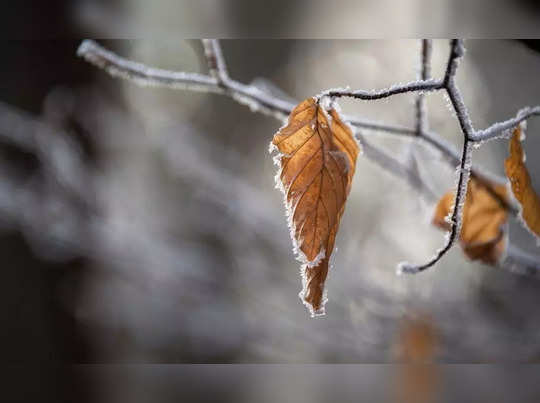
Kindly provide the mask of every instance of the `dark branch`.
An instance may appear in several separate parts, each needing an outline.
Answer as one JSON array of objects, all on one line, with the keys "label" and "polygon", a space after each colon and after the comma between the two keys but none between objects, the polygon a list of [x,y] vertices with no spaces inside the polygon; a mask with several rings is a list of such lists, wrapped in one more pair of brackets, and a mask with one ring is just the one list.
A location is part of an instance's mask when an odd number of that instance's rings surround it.
[{"label": "dark branch", "polygon": [[462,213],[470,173],[471,163],[470,165],[471,152],[470,139],[473,132],[472,126],[464,105],[461,95],[455,83],[455,76],[457,69],[459,59],[463,54],[463,46],[460,40],[452,40],[449,58],[444,82],[445,88],[457,117],[464,139],[459,167],[458,178],[455,195],[454,204],[450,220],[450,229],[445,243],[427,263],[420,265],[413,265],[405,262],[398,265],[398,273],[402,272],[412,274],[421,272],[429,268],[435,264],[450,250],[461,231]]},{"label": "dark branch", "polygon": [[[427,112],[425,102],[425,96],[422,92],[417,95],[415,106],[416,106],[416,135],[420,136],[427,131],[427,127],[428,123],[427,118]],[[431,60],[431,41],[427,39],[421,40],[421,57],[420,66],[419,79],[425,81],[431,78],[431,70],[430,66]]]},{"label": "dark branch", "polygon": [[421,80],[397,86],[389,87],[391,88],[375,91],[370,91],[358,90],[354,91],[342,90],[330,90],[321,94],[321,96],[328,96],[332,98],[347,97],[363,100],[375,100],[387,98],[396,95],[411,92],[417,92],[422,91],[426,92],[439,90],[443,88],[443,83],[438,80]]}]

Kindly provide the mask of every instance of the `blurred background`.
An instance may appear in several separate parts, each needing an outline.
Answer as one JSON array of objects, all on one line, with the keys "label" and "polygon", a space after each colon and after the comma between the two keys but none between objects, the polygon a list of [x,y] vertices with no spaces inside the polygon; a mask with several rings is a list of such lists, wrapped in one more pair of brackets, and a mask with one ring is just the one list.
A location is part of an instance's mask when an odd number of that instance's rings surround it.
[{"label": "blurred background", "polygon": [[[312,320],[297,296],[300,289],[299,266],[293,256],[280,193],[274,186],[275,169],[267,145],[282,122],[254,112],[221,95],[142,87],[111,77],[75,56],[80,40],[57,39],[47,41],[2,41],[3,73],[0,95],[0,253],[3,267],[0,350],[3,363],[393,363],[414,360],[443,363],[538,362],[540,358],[540,280],[467,261],[458,246],[433,268],[419,276],[395,276],[398,261],[424,262],[443,242],[443,234],[430,224],[434,203],[368,159],[360,156],[327,285],[327,316]],[[300,100],[332,87],[381,88],[416,78],[420,48],[416,40],[278,40],[244,39],[221,41],[231,77],[281,96]],[[367,400],[401,391],[386,368],[361,367],[362,383],[352,374],[314,374],[289,367],[272,375],[269,369],[230,369],[237,377],[253,377],[250,386],[232,393],[218,392],[235,375],[219,369],[194,374],[130,367],[111,385],[100,366],[24,374],[37,388],[12,383],[14,398],[92,401],[166,401],[180,393],[211,385],[223,399],[252,401],[262,389],[296,401],[325,399],[326,384],[320,378],[342,383],[343,401],[359,398],[351,390],[370,385],[370,377],[391,377],[365,396]],[[476,129],[513,116],[523,106],[540,104],[540,44],[535,41],[499,40],[470,40],[457,77]],[[166,69],[207,73],[201,42],[168,38],[141,40],[104,40],[99,43],[130,59]],[[395,136],[365,132],[364,137],[402,161],[414,160],[420,174],[438,197],[454,186],[454,170],[428,147]],[[53,1],[46,9],[35,8],[26,24],[38,21],[71,32],[92,32],[95,37],[106,37],[122,23],[96,3],[77,3],[79,8]],[[379,102],[340,102],[345,113],[371,120],[414,127],[414,96],[406,95]],[[461,145],[459,128],[445,98],[439,93],[427,95],[429,127],[457,147]],[[474,151],[474,162],[502,176],[507,141],[493,141]],[[540,122],[531,120],[524,145],[535,189],[540,189],[540,160],[532,157],[540,146]],[[534,241],[516,222],[510,222],[509,240],[527,252],[540,255]],[[454,384],[460,373],[440,370],[441,382],[418,375],[436,388],[453,391],[443,401],[461,398]],[[242,27],[251,12],[224,1],[223,25]],[[447,40],[434,41],[432,75],[443,75],[448,49]],[[116,4],[134,18],[150,15],[149,2],[126,1]],[[327,7],[314,8],[302,23],[309,25],[324,16],[331,25],[342,18]],[[536,371],[510,375],[530,385],[521,398],[539,397]],[[491,390],[487,378],[470,368],[470,382],[504,401],[507,391]],[[283,24],[300,9],[292,7],[282,17]],[[508,373],[494,371],[489,376],[508,381]],[[422,9],[403,9],[413,21]],[[151,392],[162,386],[167,393]]]}]

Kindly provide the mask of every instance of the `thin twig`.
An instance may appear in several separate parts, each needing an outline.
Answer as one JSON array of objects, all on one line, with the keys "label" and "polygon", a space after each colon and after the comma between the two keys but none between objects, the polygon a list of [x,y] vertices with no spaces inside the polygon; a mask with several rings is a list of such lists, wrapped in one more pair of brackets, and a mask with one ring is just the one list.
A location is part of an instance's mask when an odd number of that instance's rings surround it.
[{"label": "thin twig", "polygon": [[483,130],[475,131],[472,136],[472,141],[480,142],[492,139],[499,137],[505,133],[502,133],[517,126],[521,122],[531,117],[540,115],[540,106],[532,107],[527,107],[520,110],[515,117],[502,122],[498,122]]},{"label": "thin twig", "polygon": [[391,173],[395,176],[403,179],[414,189],[424,196],[428,202],[435,202],[438,198],[431,189],[423,180],[414,169],[400,161],[385,151],[363,139],[361,140],[363,155],[375,163],[383,169]]},{"label": "thin twig", "polygon": [[202,41],[209,70],[210,74],[221,84],[228,79],[228,74],[225,61],[223,55],[219,41],[215,39],[203,39]]},{"label": "thin twig", "polygon": [[91,40],[84,40],[79,47],[76,54],[89,62],[103,69],[113,76],[133,81],[140,85],[147,86],[163,86],[173,88],[180,88],[195,91],[223,92],[217,84],[217,80],[209,76],[196,73],[177,72],[150,67],[143,64],[127,60],[104,48]]},{"label": "thin twig", "polygon": [[398,265],[398,273],[403,273],[414,274],[425,270],[437,263],[452,247],[461,230],[463,205],[468,183],[470,172],[470,162],[471,150],[470,139],[471,135],[474,131],[467,112],[460,92],[455,83],[455,74],[457,70],[459,59],[464,55],[464,50],[462,42],[454,39],[451,43],[450,55],[448,61],[444,82],[444,87],[450,99],[453,108],[455,112],[464,137],[459,169],[453,209],[450,219],[450,230],[446,238],[445,243],[428,262],[420,265],[414,265],[407,262],[403,262]]},{"label": "thin twig", "polygon": [[[419,75],[418,79],[424,81],[431,78],[431,55],[432,47],[431,40],[423,39],[421,42],[421,58]],[[415,104],[416,108],[416,133],[418,137],[428,129],[427,113],[424,93],[418,93]]]},{"label": "thin twig", "polygon": [[322,92],[319,96],[327,96],[332,98],[339,97],[348,97],[361,100],[377,100],[387,98],[395,95],[413,92],[425,91],[426,92],[439,90],[444,88],[443,81],[431,79],[423,80],[415,81],[401,85],[397,85],[386,89],[370,91],[360,90],[355,90],[353,91],[341,89],[335,89]]}]

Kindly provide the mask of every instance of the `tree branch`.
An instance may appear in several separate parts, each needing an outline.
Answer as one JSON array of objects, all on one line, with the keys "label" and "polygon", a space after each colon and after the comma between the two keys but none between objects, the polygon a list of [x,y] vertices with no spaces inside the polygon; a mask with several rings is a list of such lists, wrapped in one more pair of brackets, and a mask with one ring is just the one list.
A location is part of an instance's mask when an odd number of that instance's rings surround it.
[{"label": "tree branch", "polygon": [[76,54],[92,64],[105,70],[112,76],[121,78],[132,81],[143,86],[159,86],[184,89],[195,91],[212,92],[220,93],[223,91],[217,84],[217,80],[209,76],[196,73],[177,72],[150,67],[143,64],[131,61],[121,57],[110,51],[102,47],[92,40],[84,40],[79,47]]},{"label": "tree branch", "polygon": [[228,95],[238,102],[249,106],[253,111],[257,111],[283,119],[288,115],[294,106],[292,103],[273,97],[255,87],[242,84],[236,81],[228,79],[221,83],[214,77],[197,73],[178,72],[154,68],[121,57],[107,50],[92,40],[85,40],[81,44],[76,54],[94,65],[103,69],[113,76],[128,80],[142,86],[156,86],[177,89],[183,89],[192,91],[209,92]]},{"label": "tree branch", "polygon": [[540,106],[536,106],[532,108],[528,107],[524,108],[519,111],[515,117],[502,122],[498,122],[485,129],[474,132],[472,136],[472,141],[480,142],[492,139],[497,138],[504,135],[503,131],[504,132],[515,127],[521,122],[531,117],[540,115]]},{"label": "tree branch", "polygon": [[450,55],[448,60],[444,83],[444,87],[449,97],[457,118],[464,137],[461,157],[459,167],[458,176],[453,209],[450,219],[450,230],[447,235],[445,243],[428,262],[420,265],[414,265],[407,262],[403,262],[398,265],[398,273],[416,274],[429,268],[439,261],[451,248],[454,242],[459,235],[461,230],[462,218],[462,213],[470,172],[471,165],[470,163],[471,153],[470,138],[472,133],[474,132],[460,92],[455,83],[455,77],[459,60],[464,55],[464,50],[462,42],[454,39],[451,43]]},{"label": "tree branch", "polygon": [[207,63],[211,76],[218,80],[218,84],[221,84],[228,79],[228,74],[224,58],[222,52],[221,47],[218,40],[214,39],[202,39],[206,60],[207,58]]},{"label": "tree branch", "polygon": [[[437,263],[453,245],[461,230],[461,216],[468,182],[470,175],[476,179],[513,214],[517,214],[517,209],[500,198],[492,187],[492,182],[507,183],[506,179],[496,177],[471,168],[471,144],[496,137],[525,119],[540,114],[540,107],[527,108],[519,112],[516,117],[500,123],[496,123],[481,131],[474,131],[461,94],[455,82],[455,77],[459,62],[465,51],[461,40],[452,40],[444,78],[440,80],[430,78],[430,65],[431,43],[425,39],[422,43],[422,53],[420,79],[406,84],[393,86],[387,89],[368,91],[362,90],[332,89],[323,92],[317,96],[330,98],[349,97],[362,100],[376,100],[411,92],[418,93],[416,104],[416,125],[415,129],[366,121],[355,117],[343,116],[349,123],[359,128],[419,138],[442,153],[453,166],[458,165],[458,174],[454,207],[450,218],[451,228],[444,245],[428,263],[420,265],[412,265],[408,263],[399,263],[398,272],[415,273],[423,271]],[[107,50],[91,40],[84,40],[79,48],[77,54],[93,64],[106,70],[109,74],[133,81],[140,85],[153,85],[197,91],[204,91],[227,95],[242,104],[249,106],[251,110],[273,116],[282,120],[286,118],[294,107],[293,103],[277,98],[254,86],[244,84],[229,78],[218,40],[203,40],[205,54],[211,75],[170,71],[154,68],[122,58]],[[460,154],[435,133],[428,133],[423,94],[426,92],[444,90],[448,97],[454,110],[464,138]],[[373,155],[381,156],[378,149]],[[376,149],[368,147],[370,152]]]},{"label": "tree branch", "polygon": [[[210,92],[229,96],[239,103],[248,105],[251,109],[283,120],[289,115],[295,104],[272,96],[254,86],[249,86],[233,80],[227,77],[221,86],[215,77],[196,73],[177,72],[154,68],[125,59],[104,48],[92,40],[83,40],[76,54],[92,64],[103,69],[113,76],[128,80],[143,86],[156,86],[194,91]],[[417,130],[400,126],[368,121],[356,117],[344,116],[345,120],[356,127],[373,131],[409,136],[417,136]],[[426,132],[417,137],[423,140],[443,154],[455,167],[459,160],[459,153],[449,144],[435,134]],[[227,71],[224,59],[218,56],[221,52],[218,41],[212,39],[211,43],[205,43],[205,53],[210,53],[209,69],[218,69],[218,65],[222,66],[222,71]],[[506,183],[505,179],[491,175],[492,180],[499,183]],[[215,63],[212,55],[216,55]],[[217,60],[222,60],[218,64]]]},{"label": "tree branch", "polygon": [[[431,61],[432,45],[431,40],[423,39],[421,42],[421,58],[419,75],[418,80],[428,80],[431,76]],[[422,93],[418,93],[416,100],[416,135],[418,136],[427,131],[427,127],[428,123],[427,118],[427,112],[425,102],[425,95]]]},{"label": "tree branch", "polygon": [[321,93],[320,96],[327,96],[332,98],[343,97],[348,97],[363,100],[377,100],[387,98],[395,95],[413,92],[425,91],[426,92],[439,90],[443,88],[443,83],[439,80],[430,79],[415,81],[402,85],[397,85],[386,89],[370,91],[358,90],[353,91],[342,89],[335,89],[326,91]]}]

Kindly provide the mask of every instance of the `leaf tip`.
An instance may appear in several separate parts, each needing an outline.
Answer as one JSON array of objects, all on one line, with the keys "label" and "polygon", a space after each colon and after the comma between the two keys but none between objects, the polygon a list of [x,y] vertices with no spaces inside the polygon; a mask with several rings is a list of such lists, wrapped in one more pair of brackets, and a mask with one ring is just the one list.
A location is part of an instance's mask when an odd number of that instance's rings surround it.
[{"label": "leaf tip", "polygon": [[303,287],[298,295],[300,299],[304,305],[308,309],[311,318],[322,317],[326,315],[325,306],[328,300],[326,290],[324,289],[324,285],[321,285],[322,297],[319,302],[314,301],[308,297],[308,289],[309,283],[307,279],[306,271],[307,269],[306,265],[302,265],[302,271]]}]

